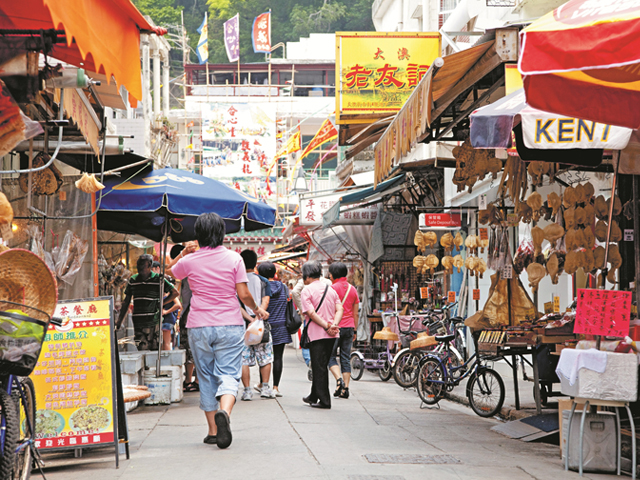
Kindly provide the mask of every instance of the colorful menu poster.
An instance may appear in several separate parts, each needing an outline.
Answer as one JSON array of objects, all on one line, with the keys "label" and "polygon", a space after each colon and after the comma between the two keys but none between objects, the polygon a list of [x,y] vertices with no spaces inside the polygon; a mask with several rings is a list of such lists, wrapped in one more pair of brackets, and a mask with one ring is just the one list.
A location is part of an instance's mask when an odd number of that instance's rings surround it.
[{"label": "colorful menu poster", "polygon": [[62,326],[49,326],[38,362],[31,376],[35,386],[37,411],[36,416],[36,448],[43,449],[82,448],[114,443],[116,438],[117,413],[116,409],[113,331],[112,313],[113,297],[102,297],[94,299],[63,301],[57,305],[54,316],[63,319]]},{"label": "colorful menu poster", "polygon": [[574,332],[582,334],[621,337],[626,337],[629,333],[630,313],[632,296],[631,292],[594,289],[578,289],[577,296],[576,318]]}]

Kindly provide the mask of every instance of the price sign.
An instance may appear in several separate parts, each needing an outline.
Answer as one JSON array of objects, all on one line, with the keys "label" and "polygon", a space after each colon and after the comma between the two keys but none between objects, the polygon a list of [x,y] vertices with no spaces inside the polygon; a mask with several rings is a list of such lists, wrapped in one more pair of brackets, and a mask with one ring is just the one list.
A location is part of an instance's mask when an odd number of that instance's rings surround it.
[{"label": "price sign", "polygon": [[456,299],[456,292],[454,291],[448,291],[448,303],[455,303]]},{"label": "price sign", "polygon": [[632,229],[624,229],[624,241],[634,241],[634,230]]},{"label": "price sign", "polygon": [[420,293],[421,299],[428,299],[430,296],[428,287],[421,287],[420,289]]},{"label": "price sign", "polygon": [[519,219],[518,214],[513,213],[509,213],[508,215],[507,213],[507,222],[509,225],[510,226],[517,226],[519,222]]},{"label": "price sign", "polygon": [[0,236],[6,241],[10,241],[13,237],[13,232],[10,224],[2,224],[4,225],[0,225]]},{"label": "price sign", "polygon": [[638,312],[637,305],[633,304],[631,307],[631,314],[635,316],[637,316]]},{"label": "price sign", "polygon": [[544,304],[544,308],[545,314],[553,313],[553,302],[545,302]]},{"label": "price sign", "polygon": [[480,228],[479,231],[479,235],[481,240],[487,240],[488,238],[488,229],[486,228]]},{"label": "price sign", "polygon": [[472,297],[474,301],[479,301],[480,299],[480,289],[473,289]]},{"label": "price sign", "polygon": [[554,296],[553,299],[553,310],[555,313],[559,313],[560,311],[560,300],[558,296]]},{"label": "price sign", "polygon": [[512,279],[513,275],[513,270],[512,265],[508,264],[509,265],[505,265],[501,271],[501,278],[504,279]]},{"label": "price sign", "polygon": [[631,292],[594,289],[579,289],[577,296],[576,319],[574,333],[620,337],[628,336],[632,296]]}]

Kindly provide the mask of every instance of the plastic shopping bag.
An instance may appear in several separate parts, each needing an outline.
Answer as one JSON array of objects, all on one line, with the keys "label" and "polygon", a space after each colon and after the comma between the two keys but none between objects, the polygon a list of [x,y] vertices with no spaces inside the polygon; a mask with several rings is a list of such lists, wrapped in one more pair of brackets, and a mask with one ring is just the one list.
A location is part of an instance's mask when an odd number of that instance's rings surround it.
[{"label": "plastic shopping bag", "polygon": [[263,320],[256,320],[248,326],[246,331],[244,340],[246,345],[250,346],[259,344],[262,342],[264,331],[264,324]]}]

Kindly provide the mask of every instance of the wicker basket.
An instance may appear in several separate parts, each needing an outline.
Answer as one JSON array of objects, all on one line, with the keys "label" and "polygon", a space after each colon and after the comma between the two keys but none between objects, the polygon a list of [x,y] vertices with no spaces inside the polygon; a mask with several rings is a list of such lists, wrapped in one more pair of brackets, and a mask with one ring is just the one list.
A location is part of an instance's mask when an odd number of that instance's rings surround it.
[{"label": "wicker basket", "polygon": [[[27,306],[44,313],[45,317],[40,317],[41,313],[32,310],[29,315],[33,314],[34,318],[38,318],[43,321],[48,321],[50,316],[53,315],[57,302],[57,285],[53,274],[44,262],[36,255],[29,251],[21,249],[12,249],[0,253],[0,302],[4,301]],[[1,305],[0,310],[4,310]]]}]

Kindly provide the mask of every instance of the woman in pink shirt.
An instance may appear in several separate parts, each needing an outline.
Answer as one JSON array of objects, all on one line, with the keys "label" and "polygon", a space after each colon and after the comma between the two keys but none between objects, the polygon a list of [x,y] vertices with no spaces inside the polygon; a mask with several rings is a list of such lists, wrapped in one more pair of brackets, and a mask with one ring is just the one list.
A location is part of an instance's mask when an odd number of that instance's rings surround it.
[{"label": "woman in pink shirt", "polygon": [[311,393],[302,400],[315,408],[331,409],[331,398],[329,390],[328,365],[335,340],[339,334],[339,325],[343,312],[343,308],[336,292],[330,287],[319,281],[322,274],[322,267],[319,262],[306,262],[302,268],[303,280],[306,286],[302,292],[301,301],[302,309],[308,325],[308,334],[310,342],[310,352],[312,372],[312,384]]},{"label": "woman in pink shirt", "polygon": [[175,278],[181,280],[187,277],[192,293],[190,312],[187,322],[188,338],[197,371],[200,390],[200,408],[204,411],[208,424],[208,434],[203,443],[216,444],[220,448],[227,448],[232,440],[229,417],[235,402],[241,374],[245,327],[237,297],[256,314],[256,319],[268,319],[268,313],[256,304],[248,288],[246,269],[240,255],[222,246],[225,234],[225,224],[223,219],[215,213],[207,213],[199,216],[195,224],[195,233],[200,249],[196,251],[195,245],[188,245],[172,263],[169,272]]}]

